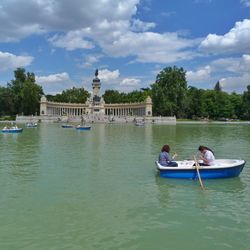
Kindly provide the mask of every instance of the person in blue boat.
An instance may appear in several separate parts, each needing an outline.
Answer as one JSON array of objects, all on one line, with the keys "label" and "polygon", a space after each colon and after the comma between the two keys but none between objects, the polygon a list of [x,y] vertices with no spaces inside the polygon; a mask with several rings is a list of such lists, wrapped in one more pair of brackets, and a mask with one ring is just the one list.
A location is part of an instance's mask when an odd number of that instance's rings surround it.
[{"label": "person in blue boat", "polygon": [[207,166],[211,166],[215,164],[215,157],[213,151],[209,148],[205,146],[199,146],[198,150],[199,150],[201,154],[201,158],[203,161],[203,163],[199,163],[200,165]]},{"label": "person in blue boat", "polygon": [[174,161],[172,160],[175,158],[176,154],[174,154],[171,158],[170,153],[170,146],[168,145],[164,145],[161,150],[160,155],[159,153],[159,158],[158,160],[160,165],[165,166],[178,166],[178,164]]}]

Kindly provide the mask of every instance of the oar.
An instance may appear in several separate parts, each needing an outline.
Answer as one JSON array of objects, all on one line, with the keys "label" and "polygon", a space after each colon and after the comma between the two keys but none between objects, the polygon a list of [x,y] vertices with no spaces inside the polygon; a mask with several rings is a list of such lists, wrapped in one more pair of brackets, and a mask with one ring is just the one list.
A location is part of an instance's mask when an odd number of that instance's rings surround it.
[{"label": "oar", "polygon": [[202,188],[204,192],[205,190],[205,188],[202,181],[201,176],[200,178],[199,166],[198,162],[195,156],[194,155],[195,164],[197,173],[201,188]]}]

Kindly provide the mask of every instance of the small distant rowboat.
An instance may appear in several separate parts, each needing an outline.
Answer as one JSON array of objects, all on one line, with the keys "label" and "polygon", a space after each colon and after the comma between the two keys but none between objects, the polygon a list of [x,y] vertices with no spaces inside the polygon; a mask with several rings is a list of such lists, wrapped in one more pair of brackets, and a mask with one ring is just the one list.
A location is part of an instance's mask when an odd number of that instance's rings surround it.
[{"label": "small distant rowboat", "polygon": [[26,127],[29,128],[36,128],[37,127],[37,123],[33,122],[28,122],[27,124],[26,122]]},{"label": "small distant rowboat", "polygon": [[[245,165],[245,160],[229,159],[215,159],[215,165],[211,166],[199,166],[199,171],[201,179],[211,179],[226,178],[235,177],[239,176]],[[177,167],[165,166],[160,165],[158,161],[155,162],[158,171],[160,176],[166,178],[189,179],[198,179],[197,170],[195,166],[195,161],[189,160],[185,160],[183,161],[175,161],[178,165]]]},{"label": "small distant rowboat", "polygon": [[1,131],[4,133],[21,133],[23,130],[23,128],[19,128],[16,126],[10,126],[12,127],[5,126]]},{"label": "small distant rowboat", "polygon": [[75,128],[78,130],[90,130],[91,128],[91,126],[83,125],[77,125]]},{"label": "small distant rowboat", "polygon": [[71,124],[64,124],[63,123],[62,128],[74,128],[75,126]]},{"label": "small distant rowboat", "polygon": [[135,125],[135,126],[139,126],[142,127],[146,124],[142,121],[138,121],[140,122],[136,122]]}]

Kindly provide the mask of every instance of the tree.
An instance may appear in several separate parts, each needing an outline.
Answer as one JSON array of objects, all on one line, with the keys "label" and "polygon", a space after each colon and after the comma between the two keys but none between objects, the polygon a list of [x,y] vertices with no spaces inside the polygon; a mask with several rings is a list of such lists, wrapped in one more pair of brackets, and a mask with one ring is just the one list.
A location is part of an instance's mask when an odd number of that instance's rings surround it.
[{"label": "tree", "polygon": [[145,101],[148,96],[150,96],[151,92],[151,90],[149,89],[144,89],[141,91],[136,90],[129,93],[123,93],[125,92],[120,93],[119,91],[115,90],[106,90],[103,96],[105,102],[108,103],[126,103],[141,102]]},{"label": "tree", "polygon": [[203,97],[204,112],[206,115],[206,117],[210,118],[214,119],[213,118],[217,117],[218,111],[218,107],[216,102],[216,98],[215,91],[213,90],[205,90],[204,93],[202,99]]},{"label": "tree", "polygon": [[62,90],[64,91],[60,94],[56,94],[55,96],[51,95],[46,95],[47,100],[50,101],[58,102],[73,103],[85,103],[88,97],[90,97],[90,95],[88,91],[87,91],[83,88],[77,88],[73,87],[72,89]]},{"label": "tree", "polygon": [[232,104],[233,108],[233,112],[232,117],[233,119],[242,118],[243,110],[243,98],[241,94],[231,93],[233,94],[229,95],[230,103]]},{"label": "tree", "polygon": [[150,94],[150,90],[146,89],[145,89],[141,91],[133,91],[127,94],[126,95],[127,102],[142,102],[146,100],[146,99]]},{"label": "tree", "polygon": [[9,88],[4,87],[0,87],[0,116],[7,115],[13,115],[14,113],[13,96]]},{"label": "tree", "polygon": [[40,99],[43,94],[43,92],[42,87],[36,84],[35,81],[35,77],[34,73],[26,73],[24,68],[17,68],[14,72],[15,79],[13,80],[9,83],[7,85],[13,97],[14,113],[17,114],[24,113],[22,114],[29,115],[39,113],[40,104],[39,106]]},{"label": "tree", "polygon": [[8,87],[11,91],[13,95],[14,112],[19,115],[22,111],[22,104],[23,100],[22,91],[26,78],[25,69],[23,68],[17,68],[14,72],[15,79],[10,81],[12,82],[7,84]]},{"label": "tree", "polygon": [[90,95],[84,88],[77,88],[73,87],[72,89],[69,89],[62,92],[62,99],[65,101],[63,102],[76,103],[85,103],[87,99]]},{"label": "tree", "polygon": [[219,91],[215,90],[215,92],[217,108],[218,113],[217,113],[215,118],[232,118],[234,112],[232,103],[230,101],[229,94],[225,92],[221,91]]},{"label": "tree", "polygon": [[35,85],[35,80],[34,75],[31,75],[27,74],[28,76],[25,82],[24,86],[22,90],[23,102],[22,107],[22,111],[24,114],[25,115],[29,115],[39,113],[40,105],[40,100],[43,93],[42,87],[36,84]]},{"label": "tree", "polygon": [[206,117],[207,115],[207,113],[205,113],[204,106],[203,97],[205,90],[195,88],[195,87],[190,86],[188,87],[187,96],[187,102],[186,112],[187,118],[193,119],[191,118],[197,118]]},{"label": "tree", "polygon": [[222,89],[220,85],[220,84],[219,80],[215,85],[214,90],[220,92]]},{"label": "tree", "polygon": [[120,95],[119,91],[115,90],[106,90],[103,96],[105,103],[120,103],[122,102],[121,97],[121,93]]},{"label": "tree", "polygon": [[186,73],[183,68],[178,68],[175,66],[173,67],[166,67],[157,75],[155,83],[151,85],[152,89],[153,113],[156,115],[162,115],[167,116],[171,115],[175,115],[178,117],[182,117],[184,108],[187,89],[187,84],[185,75]]},{"label": "tree", "polygon": [[243,116],[242,118],[246,119],[250,119],[250,85],[247,86],[247,91],[244,91],[243,96],[243,109],[244,111]]}]

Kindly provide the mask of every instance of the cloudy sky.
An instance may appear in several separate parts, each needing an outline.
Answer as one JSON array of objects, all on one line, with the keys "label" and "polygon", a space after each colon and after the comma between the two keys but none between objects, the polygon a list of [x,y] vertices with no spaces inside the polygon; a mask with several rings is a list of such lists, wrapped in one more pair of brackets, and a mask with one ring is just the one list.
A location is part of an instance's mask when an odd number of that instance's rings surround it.
[{"label": "cloudy sky", "polygon": [[24,67],[26,71],[35,73],[37,82],[42,86],[45,94],[54,94],[73,87],[83,87],[90,92],[95,70],[99,68],[99,77],[102,83],[102,93],[107,89],[114,89],[126,92],[150,86],[155,80],[157,75],[163,68],[176,65],[184,68],[189,86],[207,89],[213,88],[216,82],[220,81],[223,91],[242,93],[250,83],[250,0],[69,0],[0,0],[0,85],[4,86],[14,78],[13,71],[18,67]]}]

